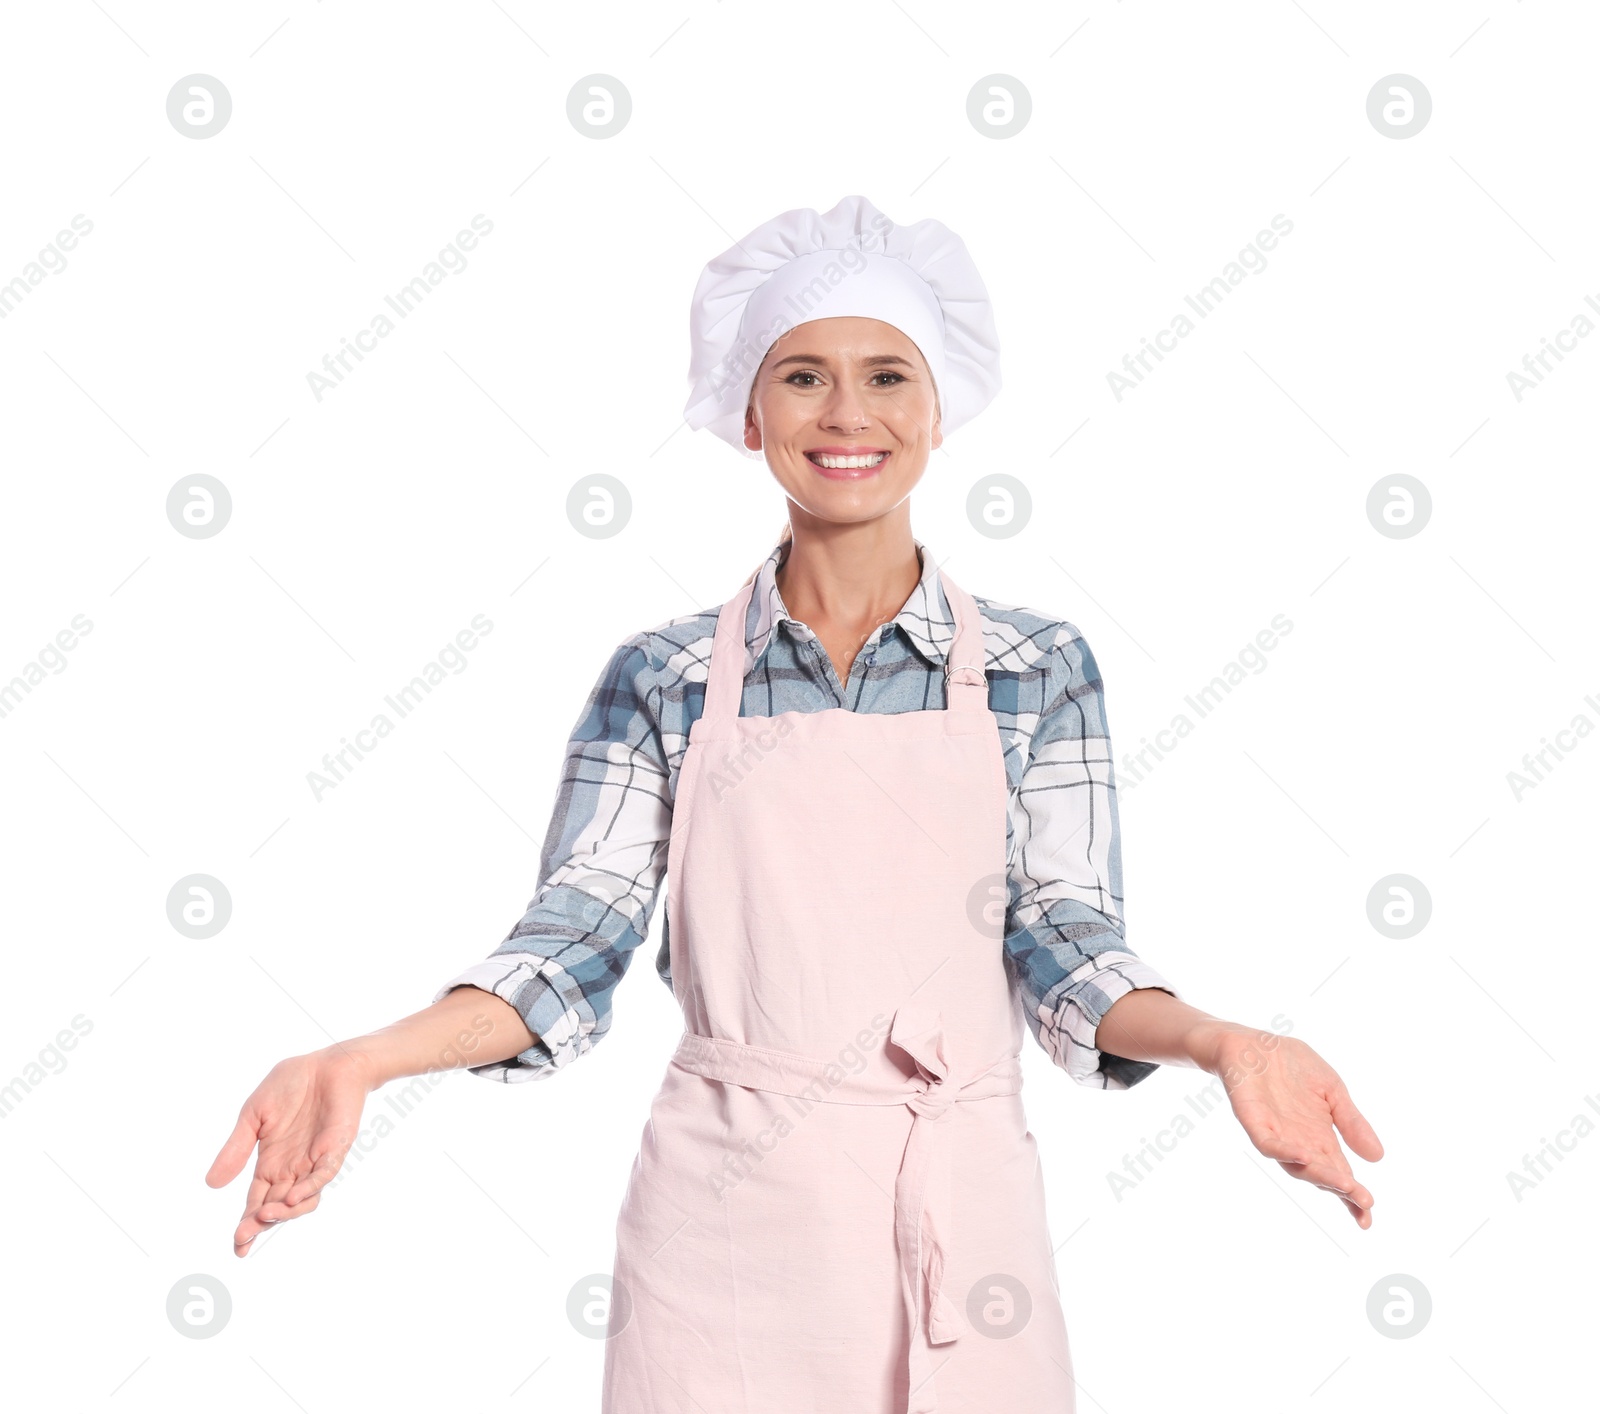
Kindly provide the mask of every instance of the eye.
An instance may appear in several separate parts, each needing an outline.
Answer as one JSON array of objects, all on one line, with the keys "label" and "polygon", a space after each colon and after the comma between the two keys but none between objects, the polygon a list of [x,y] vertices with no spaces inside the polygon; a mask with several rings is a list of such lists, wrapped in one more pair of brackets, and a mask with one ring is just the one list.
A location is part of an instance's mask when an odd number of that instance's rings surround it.
[{"label": "eye", "polygon": [[[795,386],[815,387],[821,376],[812,370],[797,370],[786,377],[785,382]],[[891,387],[906,381],[904,376],[892,370],[882,369],[873,374],[871,380],[877,387]],[[877,379],[889,379],[888,383],[877,383]],[[816,380],[811,382],[796,382],[803,379]]]}]

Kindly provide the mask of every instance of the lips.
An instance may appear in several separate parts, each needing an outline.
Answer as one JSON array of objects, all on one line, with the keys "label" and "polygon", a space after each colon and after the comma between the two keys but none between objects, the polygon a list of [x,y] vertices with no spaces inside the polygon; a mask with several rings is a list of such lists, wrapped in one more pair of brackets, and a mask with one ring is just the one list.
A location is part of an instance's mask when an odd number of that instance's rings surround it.
[{"label": "lips", "polygon": [[805,454],[808,460],[821,475],[830,479],[854,480],[875,475],[880,471],[890,455],[887,449],[864,447],[830,446],[808,449]]}]

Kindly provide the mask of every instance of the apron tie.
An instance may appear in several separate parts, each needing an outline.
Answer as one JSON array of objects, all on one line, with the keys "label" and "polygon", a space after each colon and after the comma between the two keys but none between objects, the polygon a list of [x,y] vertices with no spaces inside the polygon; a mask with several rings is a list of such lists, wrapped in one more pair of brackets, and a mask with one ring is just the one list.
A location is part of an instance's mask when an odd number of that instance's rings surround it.
[{"label": "apron tie", "polygon": [[687,1032],[681,1037],[672,1062],[698,1075],[739,1086],[826,1103],[907,1105],[914,1117],[894,1185],[895,1239],[909,1333],[905,1358],[907,1393],[903,1414],[939,1414],[932,1348],[957,1341],[963,1329],[961,1314],[945,1293],[946,1255],[942,1240],[950,1234],[927,1208],[928,1184],[936,1161],[943,1162],[953,1129],[950,1120],[954,1106],[963,1101],[1019,1093],[1022,1082],[1019,1056],[1010,1053],[963,1082],[951,1076],[942,1018],[937,1011],[915,1004],[895,1010],[887,1039],[915,1062],[915,1074],[890,1086],[865,1075],[838,1077],[837,1068],[810,1057]]},{"label": "apron tie", "polygon": [[[957,1099],[950,1086],[941,1017],[909,1007],[895,1012],[888,1038],[917,1064],[916,1091],[905,1101],[915,1116],[896,1181],[895,1204],[896,1239],[909,1331],[906,1414],[937,1414],[932,1347],[955,1342],[960,1332],[957,1315],[943,1290],[946,1259],[938,1228],[926,1206],[928,1181],[935,1157],[942,1157],[948,1143],[948,1117]],[[926,1325],[922,1319],[926,1299]]]}]

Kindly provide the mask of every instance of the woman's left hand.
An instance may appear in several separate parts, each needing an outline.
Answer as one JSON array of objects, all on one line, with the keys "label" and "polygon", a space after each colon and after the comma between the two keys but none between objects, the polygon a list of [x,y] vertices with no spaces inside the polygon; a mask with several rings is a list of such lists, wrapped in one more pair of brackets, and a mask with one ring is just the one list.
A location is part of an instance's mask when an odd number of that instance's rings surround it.
[{"label": "woman's left hand", "polygon": [[1339,1141],[1340,1134],[1353,1152],[1371,1163],[1382,1158],[1384,1149],[1370,1123],[1356,1107],[1338,1073],[1316,1052],[1300,1039],[1228,1023],[1215,1038],[1208,1068],[1223,1081],[1234,1113],[1258,1151],[1277,1161],[1287,1173],[1338,1195],[1361,1228],[1371,1227],[1373,1198],[1369,1190],[1356,1179]]}]

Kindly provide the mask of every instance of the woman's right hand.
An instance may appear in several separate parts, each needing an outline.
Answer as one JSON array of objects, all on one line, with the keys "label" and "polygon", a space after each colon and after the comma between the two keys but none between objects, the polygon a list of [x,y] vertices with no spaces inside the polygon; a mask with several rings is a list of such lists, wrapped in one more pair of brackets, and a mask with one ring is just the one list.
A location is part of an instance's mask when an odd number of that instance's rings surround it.
[{"label": "woman's right hand", "polygon": [[363,1054],[340,1045],[279,1061],[244,1103],[235,1126],[205,1177],[212,1188],[224,1187],[240,1173],[253,1150],[258,1148],[255,1171],[248,1189],[244,1213],[233,1235],[235,1256],[247,1256],[257,1235],[270,1225],[315,1211],[323,1187],[335,1176],[358,1132],[365,1100],[373,1085]]},{"label": "woman's right hand", "polygon": [[267,1226],[314,1211],[322,1189],[335,1176],[357,1135],[367,1094],[396,1078],[506,1061],[534,1046],[537,1040],[513,1005],[475,985],[461,984],[424,1009],[370,1034],[277,1063],[244,1104],[234,1129],[205,1176],[209,1187],[223,1187],[239,1175],[253,1148],[260,1147],[242,1218],[234,1234],[235,1255],[246,1256],[254,1240]]}]

